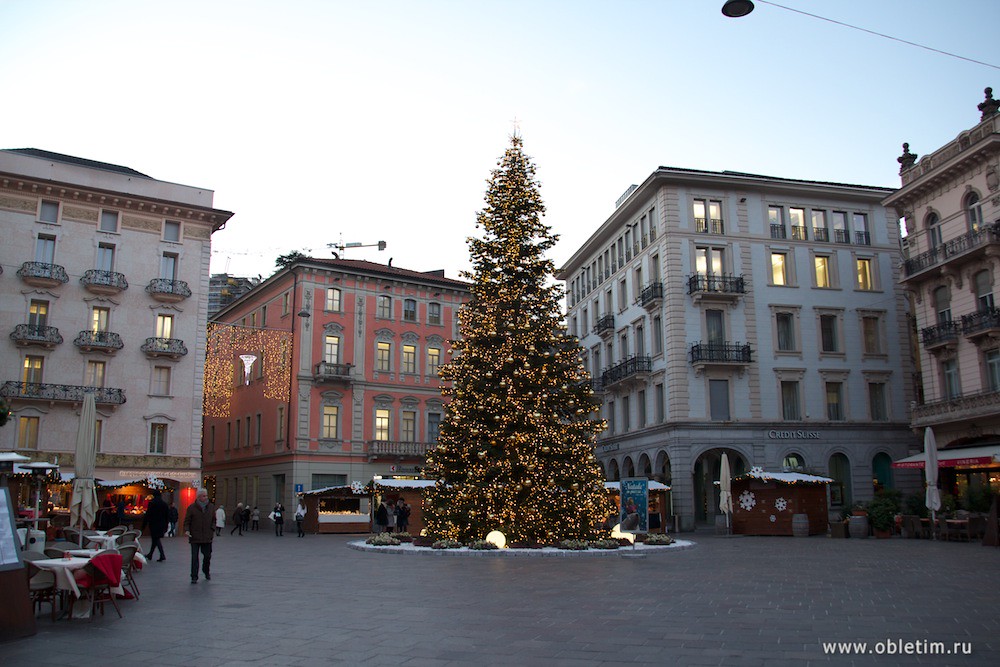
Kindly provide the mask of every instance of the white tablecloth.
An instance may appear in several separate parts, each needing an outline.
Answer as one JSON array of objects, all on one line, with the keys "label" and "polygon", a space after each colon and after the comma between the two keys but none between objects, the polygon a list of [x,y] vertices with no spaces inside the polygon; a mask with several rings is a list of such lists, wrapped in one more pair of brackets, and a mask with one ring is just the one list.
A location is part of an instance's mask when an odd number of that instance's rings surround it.
[{"label": "white tablecloth", "polygon": [[[76,598],[81,598],[81,592],[74,577],[73,572],[84,567],[89,562],[91,558],[72,557],[40,560],[32,561],[32,564],[43,570],[51,571],[55,575],[57,588],[72,592]],[[74,618],[87,618],[90,614],[90,607],[86,605],[80,606],[74,605]],[[119,585],[111,588],[112,594],[123,595],[125,590]]]}]

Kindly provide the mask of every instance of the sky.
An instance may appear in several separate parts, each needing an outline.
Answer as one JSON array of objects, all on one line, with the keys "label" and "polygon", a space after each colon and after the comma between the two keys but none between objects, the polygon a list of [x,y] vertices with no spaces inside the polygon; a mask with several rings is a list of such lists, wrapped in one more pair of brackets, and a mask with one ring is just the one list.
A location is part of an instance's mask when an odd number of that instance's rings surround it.
[{"label": "sky", "polygon": [[559,267],[609,217],[620,194],[661,165],[893,187],[899,185],[897,158],[904,140],[918,156],[933,151],[979,121],[977,106],[987,85],[1000,90],[1000,2],[990,0],[782,0],[781,5],[994,65],[976,64],[814,18],[760,0],[751,14],[737,20],[721,15],[722,0],[538,0],[224,1],[0,0],[0,87],[4,100],[0,148],[37,148],[130,167],[157,179],[212,189],[215,207],[235,212],[225,229],[213,235],[212,273],[270,276],[276,256],[294,250],[329,258],[331,243],[387,244],[386,249],[350,248],[341,255],[421,271],[444,269],[449,278],[470,267],[467,248],[491,173],[516,127],[536,165],[548,223],[561,239],[550,255]]}]

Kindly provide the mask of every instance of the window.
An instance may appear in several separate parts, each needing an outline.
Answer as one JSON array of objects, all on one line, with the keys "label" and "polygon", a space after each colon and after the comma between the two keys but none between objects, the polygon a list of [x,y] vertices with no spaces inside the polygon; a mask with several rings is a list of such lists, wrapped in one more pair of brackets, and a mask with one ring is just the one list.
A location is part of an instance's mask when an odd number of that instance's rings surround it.
[{"label": "window", "polygon": [[[101,448],[103,437],[103,420],[99,419],[95,419],[94,444],[95,452],[101,452]],[[213,438],[214,436],[214,429],[213,431]]]},{"label": "window", "polygon": [[321,432],[321,437],[327,439],[334,439],[338,437],[338,428],[339,406],[323,406]]},{"label": "window", "polygon": [[613,434],[616,432],[615,407],[615,403],[613,400],[608,402],[606,410],[607,420],[607,429],[608,433]]},{"label": "window", "polygon": [[235,422],[235,436],[233,442],[233,448],[238,449],[240,444],[241,438],[241,425],[242,423],[240,418],[236,418],[234,424]]},{"label": "window", "polygon": [[442,325],[442,312],[440,303],[432,302],[428,304],[428,324],[435,325]]},{"label": "window", "polygon": [[160,273],[159,277],[162,279],[171,281],[176,280],[177,275],[178,255],[174,253],[163,253],[161,257],[160,266]]},{"label": "window", "polygon": [[646,354],[645,345],[644,328],[641,324],[635,326],[636,356],[644,357]]},{"label": "window", "polygon": [[409,344],[404,344],[402,347],[402,364],[401,373],[414,374],[417,372],[416,363],[416,346]]},{"label": "window", "polygon": [[956,359],[946,360],[941,362],[941,371],[944,394],[943,398],[948,399],[953,399],[958,398],[961,394],[960,381]]},{"label": "window", "polygon": [[874,277],[872,271],[872,264],[871,259],[865,258],[859,258],[856,260],[857,272],[857,288],[860,290],[875,290]]},{"label": "window", "polygon": [[171,391],[171,368],[164,366],[158,366],[153,368],[152,394],[162,396],[169,396]]},{"label": "window", "polygon": [[703,247],[698,247],[695,251],[695,270],[697,274],[709,276],[721,276],[724,272],[724,250],[719,248]]},{"label": "window", "polygon": [[262,415],[258,412],[255,417],[255,445],[261,445],[262,420]]},{"label": "window", "polygon": [[224,445],[224,449],[228,452],[231,446],[232,434],[232,426],[231,422],[226,422],[226,439]]},{"label": "window", "polygon": [[99,226],[99,230],[103,232],[117,233],[119,230],[119,212],[103,210],[102,209]]},{"label": "window", "polygon": [[849,240],[847,228],[847,212],[835,211],[832,214],[832,219],[834,234],[834,241],[838,243],[849,243]]},{"label": "window", "polygon": [[622,408],[622,423],[623,431],[627,433],[631,430],[630,396],[622,396],[621,406]]},{"label": "window", "polygon": [[376,317],[386,319],[392,318],[392,298],[384,295],[377,296],[377,304]]},{"label": "window", "polygon": [[795,351],[797,348],[796,344],[794,316],[792,313],[784,312],[778,312],[776,316],[777,349],[780,351]]},{"label": "window", "polygon": [[832,421],[840,421],[844,420],[843,395],[842,397],[843,387],[842,382],[829,382],[825,383],[826,397],[827,418]]},{"label": "window", "polygon": [[59,210],[60,206],[57,201],[42,200],[40,204],[39,215],[39,221],[48,223],[57,224],[59,220]]},{"label": "window", "polygon": [[620,337],[620,348],[619,352],[621,356],[621,360],[624,361],[629,358],[629,344],[628,337],[626,333],[622,333]]},{"label": "window", "polygon": [[826,217],[826,211],[820,210],[813,210],[811,214],[813,239],[817,241],[827,242],[829,240]]},{"label": "window", "polygon": [[164,222],[163,231],[163,240],[170,242],[180,242],[181,238],[181,223],[176,221],[168,221],[170,220]]},{"label": "window", "polygon": [[21,416],[18,421],[18,449],[37,449],[40,418],[36,416]]},{"label": "window", "polygon": [[658,315],[653,317],[652,322],[652,349],[654,354],[662,354],[663,350],[663,333],[662,320],[661,316]]},{"label": "window", "polygon": [[403,305],[403,317],[404,321],[413,322],[417,322],[417,302],[413,299],[405,299]]},{"label": "window", "polygon": [[35,251],[35,261],[44,264],[53,264],[54,258],[56,239],[54,236],[44,235],[40,235],[36,238]]},{"label": "window", "polygon": [[429,347],[427,353],[427,375],[437,376],[441,363],[441,348]]},{"label": "window", "polygon": [[985,374],[986,376],[985,388],[991,392],[995,392],[1000,391],[1000,350],[991,350],[984,355]]},{"label": "window", "polygon": [[867,222],[867,215],[862,213],[854,213],[852,217],[855,234],[855,242],[859,245],[871,245],[871,240]]},{"label": "window", "polygon": [[109,272],[114,270],[115,245],[111,244],[102,243],[98,245],[97,256],[96,269]]},{"label": "window", "polygon": [[627,281],[623,278],[619,283],[619,310],[624,310],[628,303],[628,296]]},{"label": "window", "polygon": [[884,354],[884,348],[882,344],[881,325],[881,318],[876,315],[864,315],[861,320],[862,324],[862,331],[864,350],[865,354],[875,355]]},{"label": "window", "polygon": [[93,307],[91,317],[91,331],[96,333],[108,331],[110,309],[105,307]]},{"label": "window", "polygon": [[284,440],[286,424],[285,415],[285,406],[277,406],[276,433],[276,440],[280,441]]},{"label": "window", "polygon": [[819,288],[829,288],[833,286],[831,281],[830,270],[830,256],[814,256],[815,276],[815,286]]},{"label": "window", "polygon": [[377,342],[376,355],[376,371],[391,371],[391,343],[385,342]]},{"label": "window", "polygon": [[106,369],[105,362],[101,361],[92,361],[87,361],[85,376],[85,385],[91,387],[105,387],[105,373]]},{"label": "window", "polygon": [[173,338],[173,315],[168,315],[158,314],[156,321],[156,337],[167,339]]},{"label": "window", "polygon": [[983,224],[982,208],[978,194],[972,192],[967,195],[964,201],[964,207],[966,215],[966,219],[969,231],[974,232],[979,231]]},{"label": "window", "polygon": [[42,327],[47,326],[47,318],[48,302],[40,300],[31,300],[29,305],[28,324],[33,327]]},{"label": "window", "polygon": [[375,440],[386,441],[390,439],[390,409],[376,409],[375,418]]},{"label": "window", "polygon": [[290,310],[290,293],[286,292],[282,294],[282,314],[285,315],[289,314]]},{"label": "window", "polygon": [[643,429],[647,424],[647,417],[646,394],[645,390],[639,390],[638,395],[638,426]]},{"label": "window", "polygon": [[783,217],[783,209],[779,206],[768,206],[768,216],[771,238],[783,239],[787,237]]},{"label": "window", "polygon": [[888,414],[886,398],[886,384],[882,382],[872,382],[868,384],[868,401],[869,405],[870,419],[875,422],[881,422],[888,421]]},{"label": "window", "polygon": [[807,240],[807,230],[805,222],[805,210],[801,208],[789,208],[789,219],[791,226],[791,230],[792,238],[796,240]]},{"label": "window", "polygon": [[341,290],[337,288],[326,288],[324,310],[332,312],[339,312],[341,309]]},{"label": "window", "polygon": [[401,414],[401,420],[400,424],[401,428],[401,440],[404,442],[416,442],[416,412],[411,410],[403,410]]},{"label": "window", "polygon": [[654,385],[654,399],[656,403],[654,412],[656,423],[662,423],[665,418],[665,393],[664,386],[661,382]]},{"label": "window", "polygon": [[785,252],[771,252],[771,272],[772,284],[778,286],[785,286],[789,284],[787,269],[787,257]]},{"label": "window", "polygon": [[977,303],[977,310],[980,312],[989,311],[994,308],[994,300],[989,270],[983,270],[976,273],[974,277],[975,292]]},{"label": "window", "polygon": [[709,381],[709,389],[710,419],[713,421],[730,421],[729,381],[722,379],[713,379]]},{"label": "window", "polygon": [[428,442],[432,443],[437,442],[440,432],[441,414],[432,412],[427,414],[427,432]]},{"label": "window", "polygon": [[805,466],[804,459],[801,454],[793,452],[786,455],[783,459],[782,467],[784,471],[802,471]]},{"label": "window", "polygon": [[164,454],[166,449],[167,431],[167,424],[163,423],[154,423],[150,425],[149,450],[149,454]]},{"label": "window", "polygon": [[721,212],[721,201],[716,201],[701,199],[695,199],[693,205],[696,230],[701,233],[724,234],[724,225]]},{"label": "window", "polygon": [[44,358],[39,356],[26,356],[23,365],[23,382],[28,383],[42,383],[43,374]]},{"label": "window", "polygon": [[927,217],[925,221],[925,225],[927,229],[928,239],[928,245],[931,250],[935,249],[943,244],[942,227],[940,218],[937,213],[931,212]]},{"label": "window", "polygon": [[824,352],[840,352],[838,329],[838,316],[830,314],[820,315],[821,350]]},{"label": "window", "polygon": [[245,419],[245,442],[244,446],[248,448],[250,447],[252,438],[251,423],[251,419],[248,415]]},{"label": "window", "polygon": [[794,421],[801,420],[801,414],[799,396],[799,381],[781,381],[780,387],[781,391],[782,409],[782,416],[785,421]]},{"label": "window", "polygon": [[324,361],[333,364],[339,363],[340,356],[339,355],[339,337],[327,335],[324,339]]},{"label": "window", "polygon": [[723,311],[711,309],[705,311],[706,325],[706,338],[709,345],[721,345],[725,343],[725,320]]},{"label": "window", "polygon": [[950,305],[950,289],[946,286],[937,287],[933,292],[934,307],[937,315],[937,324],[946,324],[952,320]]}]

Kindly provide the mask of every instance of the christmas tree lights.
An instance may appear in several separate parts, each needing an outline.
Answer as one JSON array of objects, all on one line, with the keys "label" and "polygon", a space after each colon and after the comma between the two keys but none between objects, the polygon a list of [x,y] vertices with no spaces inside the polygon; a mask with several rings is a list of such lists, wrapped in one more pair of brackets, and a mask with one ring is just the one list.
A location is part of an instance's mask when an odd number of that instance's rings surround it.
[{"label": "christmas tree lights", "polygon": [[563,290],[553,283],[554,264],[544,255],[558,240],[541,221],[544,210],[533,163],[523,154],[521,138],[516,135],[490,178],[485,207],[476,217],[483,238],[468,238],[473,270],[463,275],[470,280],[472,297],[459,313],[461,340],[453,342],[452,358],[439,372],[445,383],[441,393],[451,397],[436,449],[428,453],[425,474],[437,483],[425,493],[425,519],[430,535],[469,543],[498,529],[509,542],[554,543],[566,539],[594,539],[601,536],[600,524],[614,511],[593,452],[594,437],[605,425],[593,416],[597,409],[577,339],[566,332],[558,305]]}]

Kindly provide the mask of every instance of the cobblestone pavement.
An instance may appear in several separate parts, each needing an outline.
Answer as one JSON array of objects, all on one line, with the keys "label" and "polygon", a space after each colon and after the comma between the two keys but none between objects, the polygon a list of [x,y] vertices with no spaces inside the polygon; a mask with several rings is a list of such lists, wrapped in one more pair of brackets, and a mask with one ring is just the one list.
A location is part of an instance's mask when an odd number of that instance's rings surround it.
[{"label": "cobblestone pavement", "polygon": [[[1000,549],[971,544],[905,540],[751,537],[728,538],[699,533],[682,535],[698,543],[694,548],[631,558],[446,558],[361,552],[346,546],[359,536],[276,536],[266,531],[216,538],[211,581],[189,585],[189,550],[183,538],[166,539],[168,561],[150,564],[138,577],[142,597],[122,604],[124,620],[111,610],[92,621],[50,621],[44,612],[38,619],[37,636],[0,645],[0,665],[51,665],[304,665],[355,664],[419,666],[486,664],[533,665],[790,665],[819,664],[898,665],[1000,665]],[[825,655],[822,642],[868,642],[874,652],[885,641],[882,655]],[[959,655],[929,656],[927,642],[958,643]],[[907,649],[898,642],[909,642],[913,655],[888,652]]]}]

